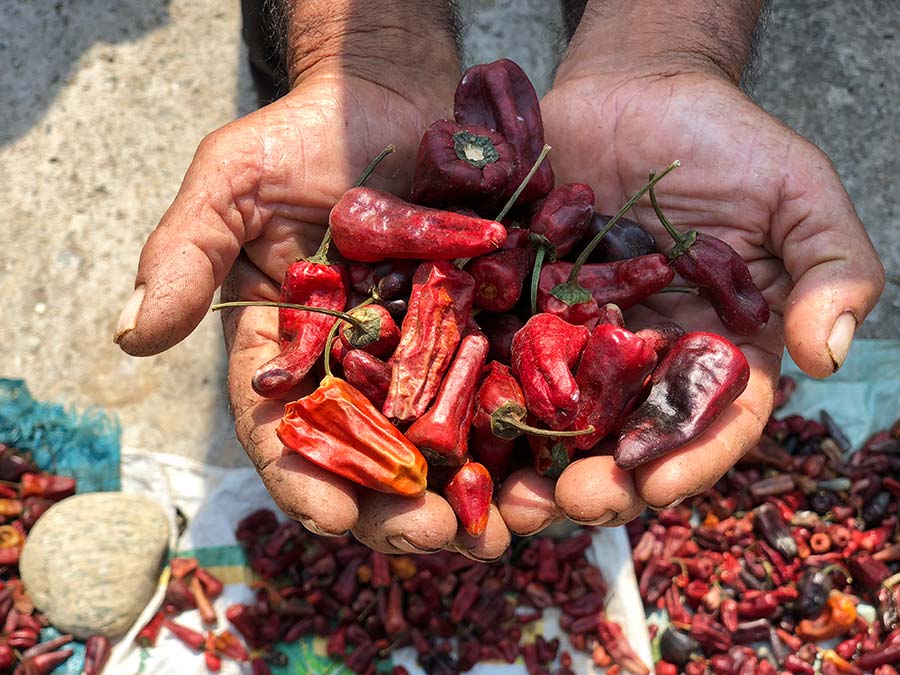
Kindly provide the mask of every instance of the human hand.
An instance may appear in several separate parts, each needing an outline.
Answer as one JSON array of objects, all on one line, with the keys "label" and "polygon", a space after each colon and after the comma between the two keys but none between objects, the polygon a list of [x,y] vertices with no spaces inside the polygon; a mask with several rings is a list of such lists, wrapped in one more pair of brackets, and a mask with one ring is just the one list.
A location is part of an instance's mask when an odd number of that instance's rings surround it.
[{"label": "human hand", "polygon": [[[555,484],[528,476],[530,499],[544,502],[548,520],[558,509],[575,521],[616,525],[635,517],[646,505],[661,508],[713,485],[757,440],[769,416],[784,343],[799,366],[812,377],[827,377],[843,363],[856,327],[874,306],[884,285],[883,269],[835,169],[824,153],[753,103],[734,83],[742,68],[729,72],[702,55],[665,54],[641,37],[632,42],[618,39],[622,32],[605,21],[599,36],[580,29],[550,91],[542,103],[547,140],[552,146],[557,182],[590,182],[596,194],[598,213],[613,213],[647,181],[649,170],[659,170],[678,158],[683,166],[660,182],[656,194],[670,220],[682,231],[693,228],[727,240],[748,263],[754,280],[773,310],[768,326],[754,336],[727,332],[705,299],[683,294],[662,294],[625,314],[633,330],[663,320],[677,321],[686,329],[722,333],[742,348],[752,368],[746,390],[712,427],[684,448],[629,472],[619,470],[608,456],[591,457],[571,463]],[[628,214],[652,232],[665,251],[673,244],[645,198]],[[503,490],[526,489],[514,481]]]},{"label": "human hand", "polygon": [[[345,26],[337,44],[319,37],[314,41],[323,56],[316,59],[313,51],[298,52],[293,87],[285,98],[211,133],[199,147],[177,197],[143,248],[136,280],[137,295],[129,302],[117,330],[117,341],[128,354],[149,355],[163,351],[186,337],[207,314],[216,287],[222,286],[222,300],[277,300],[284,272],[295,259],[314,253],[326,227],[331,207],[381,149],[393,142],[397,154],[380,165],[368,185],[400,194],[407,190],[420,136],[433,119],[451,116],[452,95],[459,73],[454,44],[445,30],[428,35],[420,16],[415,38],[398,28],[406,16],[393,16],[390,3],[379,10],[380,21],[397,20],[380,34],[361,38],[373,42],[349,45],[352,35]],[[282,400],[263,399],[250,388],[255,369],[279,353],[276,309],[251,306],[222,312],[228,358],[228,387],[237,436],[279,508],[317,533],[338,534],[350,530],[369,547],[388,552],[418,552],[458,546],[473,557],[495,558],[507,547],[510,535],[494,508],[486,536],[475,542],[457,527],[456,516],[446,501],[431,492],[415,500],[366,491],[285,449],[274,433],[286,402],[310,392],[316,383],[308,381]],[[368,57],[377,52],[389,66]],[[397,2],[397,12],[413,11]],[[420,49],[414,41],[428,41]]]}]

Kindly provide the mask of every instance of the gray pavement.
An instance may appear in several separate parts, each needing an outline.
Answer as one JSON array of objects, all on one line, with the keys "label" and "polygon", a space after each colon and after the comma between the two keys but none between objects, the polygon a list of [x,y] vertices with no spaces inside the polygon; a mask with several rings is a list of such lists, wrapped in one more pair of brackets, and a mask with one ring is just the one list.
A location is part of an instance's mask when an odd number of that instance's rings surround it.
[{"label": "gray pavement", "polygon": [[[25,377],[36,396],[82,406],[100,405],[121,417],[126,444],[152,451],[168,451],[226,466],[246,462],[233,437],[223,392],[224,357],[217,318],[208,318],[195,334],[168,353],[149,359],[126,358],[109,340],[119,311],[129,295],[141,244],[175,194],[196,145],[205,134],[254,106],[240,39],[239,4],[209,0],[1,0],[0,7],[0,183],[4,190],[0,220],[0,376]],[[896,0],[776,0],[761,48],[762,59],[755,94],[759,102],[820,145],[833,159],[892,277],[900,276],[900,203],[897,196],[900,141],[900,2]],[[461,2],[468,63],[508,56],[520,62],[541,90],[549,86],[559,20],[556,3],[545,0],[477,2]],[[900,285],[890,283],[882,301],[859,334],[871,337],[900,337]]]}]

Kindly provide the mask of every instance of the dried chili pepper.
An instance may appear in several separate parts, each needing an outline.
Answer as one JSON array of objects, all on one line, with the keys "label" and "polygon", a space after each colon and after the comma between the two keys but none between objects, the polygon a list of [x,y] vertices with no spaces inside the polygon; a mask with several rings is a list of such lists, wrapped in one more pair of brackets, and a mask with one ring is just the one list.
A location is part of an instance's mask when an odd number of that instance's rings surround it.
[{"label": "dried chili pepper", "polygon": [[162,624],[177,638],[182,642],[196,651],[200,651],[204,648],[205,640],[204,635],[194,630],[180,624],[178,624],[166,618]]},{"label": "dried chili pepper", "polygon": [[790,559],[797,555],[797,545],[787,525],[779,512],[772,504],[767,502],[759,506],[754,512],[755,516],[754,524],[759,533],[764,537],[766,541],[782,555]]},{"label": "dried chili pepper", "polygon": [[499,132],[473,124],[460,124],[447,120],[437,120],[428,127],[421,139],[416,158],[410,197],[411,202],[428,206],[470,205],[483,210],[491,209],[515,187],[519,167],[516,150]]},{"label": "dried chili pepper", "polygon": [[346,323],[339,331],[340,341],[347,350],[359,349],[378,357],[384,357],[390,355],[394,350],[399,342],[400,332],[393,318],[385,307],[375,304],[368,304],[351,310],[346,313],[362,323],[356,324]]},{"label": "dried chili pepper", "polygon": [[700,644],[688,634],[671,627],[664,631],[660,639],[659,645],[662,658],[678,666],[683,666],[691,659],[693,655],[700,652],[701,648]]},{"label": "dried chili pepper", "polygon": [[374,406],[380,409],[383,405],[388,395],[391,377],[391,366],[378,358],[362,350],[351,350],[345,354],[342,363],[344,377],[347,382],[364,394]]},{"label": "dried chili pepper", "polygon": [[651,389],[647,400],[626,418],[620,433],[615,455],[616,462],[622,469],[631,469],[681,446],[695,438],[713,423],[740,394],[749,380],[749,365],[746,358],[738,348],[726,339],[711,333],[696,332],[687,334],[679,340],[655,370],[651,379]]},{"label": "dried chili pepper", "polygon": [[70,477],[47,474],[25,473],[20,478],[21,494],[22,499],[33,496],[55,501],[61,500],[74,494],[76,487],[76,480]]},{"label": "dried chili pepper", "polygon": [[[602,263],[628,259],[648,255],[658,251],[654,236],[636,222],[622,217],[611,229],[607,230],[588,258],[588,262]],[[608,215],[594,214],[582,240],[582,246],[588,245],[594,236],[605,229],[612,217]]]},{"label": "dried chili pepper", "polygon": [[519,300],[523,282],[528,273],[529,252],[521,247],[499,251],[476,258],[466,265],[465,269],[475,280],[474,305],[489,312],[505,312],[511,310]]},{"label": "dried chili pepper", "polygon": [[650,670],[629,644],[619,624],[613,621],[599,620],[597,630],[600,640],[616,664],[636,675],[649,675]]},{"label": "dried chili pepper", "polygon": [[493,478],[495,482],[499,483],[508,475],[512,468],[512,460],[515,447],[515,441],[502,439],[494,435],[490,428],[480,429],[473,426],[468,444],[470,454],[474,460],[485,466]]},{"label": "dried chili pepper", "polygon": [[676,271],[685,279],[697,285],[710,302],[725,327],[739,334],[752,334],[758,331],[767,323],[770,313],[768,304],[754,283],[746,263],[730,245],[718,238],[692,230],[683,235],[677,231],[661,211],[653,189],[650,189],[650,198],[658,218],[675,242],[669,253]]},{"label": "dried chili pepper", "polygon": [[327,374],[319,386],[312,394],[286,405],[285,414],[276,431],[280,440],[287,446],[323,468],[374,490],[413,496],[423,493],[426,485],[426,463],[419,451],[381,414],[363,394],[344,381]]},{"label": "dried chili pepper", "polygon": [[102,672],[110,655],[111,649],[110,640],[106,637],[99,634],[89,637],[85,645],[85,651],[83,671],[83,675],[100,675]]},{"label": "dried chili pepper", "polygon": [[859,582],[863,588],[871,590],[877,590],[885,580],[891,576],[891,570],[885,563],[874,559],[871,555],[861,554],[848,559],[848,563],[849,569],[852,574],[855,581]]},{"label": "dried chili pepper", "polygon": [[215,637],[215,647],[216,651],[221,653],[236,661],[243,663],[249,661],[249,654],[236,636],[228,630],[224,630]]},{"label": "dried chili pepper", "polygon": [[512,345],[512,371],[518,378],[521,384],[528,411],[555,429],[563,429],[569,425],[577,409],[580,398],[578,386],[572,372],[589,337],[589,331],[581,326],[574,326],[551,314],[541,313],[532,317],[514,337]]},{"label": "dried chili pepper", "polygon": [[165,619],[165,613],[160,609],[143,628],[137,633],[136,640],[141,647],[145,648],[155,646],[159,633]]},{"label": "dried chili pepper", "polygon": [[865,671],[870,671],[877,667],[900,662],[900,643],[895,643],[863,654],[853,664]]},{"label": "dried chili pepper", "polygon": [[[523,176],[539,155],[544,144],[544,134],[538,97],[526,75],[518,65],[506,58],[487,64],[478,64],[465,71],[457,87],[454,98],[454,112],[456,121],[461,124],[472,124],[496,130],[511,143],[515,150],[518,161],[518,175],[510,184],[515,185]],[[553,188],[554,178],[550,163],[546,162],[540,168],[521,196],[523,202],[533,201],[548,193]]]},{"label": "dried chili pepper", "polygon": [[661,360],[685,333],[684,328],[673,322],[663,322],[636,332],[636,334],[646,342],[656,352],[658,359]]},{"label": "dried chili pepper", "polygon": [[493,491],[493,482],[490,474],[484,466],[476,462],[469,462],[459,468],[444,488],[443,494],[456,514],[467,533],[474,537],[478,537],[483,534],[487,525]]},{"label": "dried chili pepper", "polygon": [[506,229],[499,222],[411,204],[391,194],[370,188],[354,188],[344,193],[330,212],[329,222],[334,242],[339,252],[347,259],[362,262],[376,262],[390,258],[432,260],[450,260],[455,258],[479,256],[501,248],[506,238]]},{"label": "dried chili pepper", "polygon": [[464,336],[431,407],[410,426],[405,435],[434,464],[460,465],[464,463],[468,447],[468,438],[474,412],[476,388],[488,353],[488,340],[481,332],[473,331]]},{"label": "dried chili pepper", "polygon": [[474,280],[466,272],[456,269],[450,263],[438,261],[422,263],[415,273],[409,309],[401,327],[401,339],[393,357],[390,389],[382,411],[387,417],[403,421],[415,419],[423,414],[434,397],[469,320],[473,300]]},{"label": "dried chili pepper", "polygon": [[850,597],[836,590],[831,590],[827,602],[827,610],[817,619],[803,619],[797,624],[796,634],[804,639],[814,641],[823,641],[843,635],[853,627],[857,618],[857,611],[855,605]]}]

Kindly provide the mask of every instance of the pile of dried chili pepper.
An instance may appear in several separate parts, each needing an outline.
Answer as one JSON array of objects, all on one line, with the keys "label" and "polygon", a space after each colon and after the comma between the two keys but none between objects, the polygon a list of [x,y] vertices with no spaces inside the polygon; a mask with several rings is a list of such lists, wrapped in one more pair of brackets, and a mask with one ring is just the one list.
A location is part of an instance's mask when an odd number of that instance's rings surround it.
[{"label": "pile of dried chili pepper", "polygon": [[[824,411],[820,420],[805,419],[797,415],[770,418],[761,441],[709,491],[629,526],[640,590],[649,612],[659,611],[662,622],[653,626],[659,657],[657,675],[738,675],[792,673],[799,675],[896,675],[900,652],[900,420],[890,429],[876,433],[854,453],[842,431]],[[775,401],[776,409],[784,406],[796,386],[791,378],[782,376]]]},{"label": "pile of dried chili pepper", "polygon": [[[539,474],[556,478],[578,454],[613,450],[619,467],[631,470],[695,439],[724,413],[747,385],[750,365],[739,349],[724,336],[664,324],[628,330],[622,312],[669,287],[677,273],[713,304],[725,327],[744,334],[760,329],[769,311],[741,257],[720,239],[690,231],[682,235],[664,217],[653,188],[680,164],[677,160],[657,173],[612,216],[596,214],[594,189],[582,183],[554,184],[537,94],[522,69],[505,59],[469,68],[460,80],[454,99],[454,119],[436,120],[424,133],[414,162],[411,192],[406,199],[365,186],[366,179],[392,150],[387,147],[333,206],[324,240],[315,256],[293,263],[286,272],[279,303],[226,303],[215,308],[247,304],[277,304],[282,353],[256,370],[252,385],[259,395],[289,401],[277,434],[284,445],[322,467],[370,489],[414,497],[428,487],[443,493],[472,537],[481,533],[496,488],[512,470],[531,464]],[[667,256],[640,225],[623,217],[646,194],[676,243]],[[303,379],[320,375],[319,362],[326,372],[314,393],[296,400]]]},{"label": "pile of dried chili pepper", "polygon": [[[51,640],[40,642],[41,630],[48,626],[46,619],[34,606],[27,594],[18,575],[18,565],[20,554],[28,533],[42,515],[55,503],[74,494],[76,487],[75,479],[39,471],[28,454],[0,443],[0,673],[13,673],[17,675],[47,675],[70,657],[73,651],[64,647],[74,639],[71,635],[63,635]],[[87,675],[97,675],[100,671],[86,671]]]}]

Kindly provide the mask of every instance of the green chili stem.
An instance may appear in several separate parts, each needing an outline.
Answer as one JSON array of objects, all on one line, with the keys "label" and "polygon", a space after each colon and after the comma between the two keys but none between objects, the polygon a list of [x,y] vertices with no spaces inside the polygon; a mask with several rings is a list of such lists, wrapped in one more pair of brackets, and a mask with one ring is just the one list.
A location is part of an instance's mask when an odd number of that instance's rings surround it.
[{"label": "green chili stem", "polygon": [[345,312],[321,307],[270,301],[235,301],[216,304],[211,307],[209,311],[218,311],[222,309],[238,307],[259,306],[308,311],[315,313],[330,315],[348,322],[361,329],[365,329],[365,323]]},{"label": "green chili stem", "polygon": [[699,293],[699,289],[694,287],[668,286],[656,291],[656,293],[683,293],[696,295]]},{"label": "green chili stem", "polygon": [[[333,342],[341,321],[335,321],[327,336],[324,349],[324,368],[325,372],[328,377],[333,377],[331,366],[331,354]],[[374,302],[374,298],[370,297],[349,310],[351,312],[366,306]],[[348,315],[350,320],[355,318]]]},{"label": "green chili stem", "polygon": [[[671,223],[663,213],[656,199],[655,190],[651,187],[649,191],[650,200],[657,217],[677,245],[684,243],[685,238]],[[654,176],[654,172],[650,172],[650,179],[652,180]]]},{"label": "green chili stem", "polygon": [[539,246],[536,253],[531,282],[531,315],[537,314],[537,298],[540,276],[543,262],[547,249],[543,246]]},{"label": "green chili stem", "polygon": [[594,426],[590,425],[585,429],[565,431],[556,431],[534,427],[511,417],[503,419],[503,423],[520,430],[530,435],[549,437],[574,437],[588,435],[595,432]]},{"label": "green chili stem", "polygon": [[568,277],[567,283],[574,285],[577,284],[577,278],[581,268],[600,241],[611,228],[636,204],[638,200],[658,182],[672,171],[680,166],[680,161],[676,160],[643,187],[611,218],[607,224],[590,242],[581,252],[575,262]]},{"label": "green chili stem", "polygon": [[545,144],[537,159],[516,190],[508,200],[503,208],[495,219],[497,222],[501,221],[507,214],[539,168],[551,149],[551,146]]},{"label": "green chili stem", "polygon": [[[367,166],[354,185],[354,187],[360,187],[364,185],[370,177],[379,163],[396,149],[394,145],[390,144],[383,149]],[[327,256],[332,237],[331,228],[327,227],[321,243],[315,254],[309,259],[316,261],[327,261]]]}]

